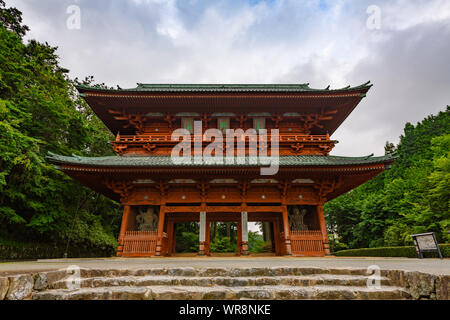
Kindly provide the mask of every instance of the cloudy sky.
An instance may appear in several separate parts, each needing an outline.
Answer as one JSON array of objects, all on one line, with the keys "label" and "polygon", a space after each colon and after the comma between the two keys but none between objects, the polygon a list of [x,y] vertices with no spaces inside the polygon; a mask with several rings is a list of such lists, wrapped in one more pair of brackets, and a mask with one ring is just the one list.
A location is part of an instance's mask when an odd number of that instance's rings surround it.
[{"label": "cloudy sky", "polygon": [[[71,70],[70,76],[82,78],[89,75],[111,86],[134,87],[137,82],[150,83],[309,83],[312,88],[324,88],[329,85],[333,88],[362,84],[370,79],[374,85],[366,97],[332,137],[340,141],[332,154],[355,156],[373,153],[381,156],[386,140],[397,143],[405,122],[415,123],[430,114],[435,114],[450,104],[450,0],[410,0],[362,1],[317,0],[307,1],[269,0],[265,1],[137,0],[6,0],[7,6],[15,6],[23,12],[24,21],[31,29],[27,37],[47,42],[58,47],[62,65]],[[80,11],[80,24],[78,29],[76,12]]]}]

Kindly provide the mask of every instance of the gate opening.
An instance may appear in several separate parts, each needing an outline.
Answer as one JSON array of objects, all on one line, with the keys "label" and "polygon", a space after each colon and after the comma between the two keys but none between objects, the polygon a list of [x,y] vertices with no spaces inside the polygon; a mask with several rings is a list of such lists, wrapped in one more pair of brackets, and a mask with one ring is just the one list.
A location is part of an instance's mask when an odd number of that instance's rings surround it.
[{"label": "gate opening", "polygon": [[210,221],[210,232],[209,253],[212,255],[233,255],[237,254],[238,250],[238,241],[237,237],[238,227],[238,222],[224,222]]},{"label": "gate opening", "polygon": [[176,230],[175,235],[175,243],[174,254],[197,254],[199,249],[199,222],[181,222],[174,224],[174,229]]}]

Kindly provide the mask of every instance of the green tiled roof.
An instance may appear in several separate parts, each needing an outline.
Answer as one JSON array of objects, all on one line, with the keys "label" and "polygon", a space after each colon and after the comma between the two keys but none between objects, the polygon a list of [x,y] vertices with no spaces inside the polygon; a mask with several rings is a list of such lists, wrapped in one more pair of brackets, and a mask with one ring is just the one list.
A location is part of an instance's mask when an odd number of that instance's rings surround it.
[{"label": "green tiled roof", "polygon": [[338,89],[330,89],[330,86],[323,89],[316,89],[310,88],[308,83],[302,84],[148,84],[138,83],[137,88],[125,89],[109,89],[98,86],[93,86],[93,87],[80,84],[76,86],[78,90],[82,92],[88,90],[118,92],[312,92],[349,91],[363,89],[368,89],[372,86],[369,81],[361,85],[353,87],[349,86]]},{"label": "green tiled roof", "polygon": [[[205,162],[201,164],[174,164],[169,156],[119,156],[97,157],[65,156],[51,154],[47,157],[50,162],[57,164],[64,164],[100,167],[209,167],[253,167],[267,164],[251,164],[248,157],[245,158],[245,164],[237,164],[237,160],[232,164],[223,164],[219,165]],[[309,155],[301,156],[279,156],[279,167],[297,167],[320,166],[334,166],[357,165],[381,163],[388,163],[393,161],[396,157],[390,156],[373,157],[373,155],[362,157],[349,157],[331,156]]]}]

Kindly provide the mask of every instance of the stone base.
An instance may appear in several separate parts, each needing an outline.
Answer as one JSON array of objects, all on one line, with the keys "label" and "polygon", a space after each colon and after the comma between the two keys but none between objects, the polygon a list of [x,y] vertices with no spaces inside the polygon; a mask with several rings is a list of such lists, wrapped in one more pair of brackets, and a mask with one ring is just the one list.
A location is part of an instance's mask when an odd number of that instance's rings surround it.
[{"label": "stone base", "polygon": [[35,299],[40,300],[103,299],[109,300],[140,299],[345,299],[416,299],[449,300],[450,275],[436,275],[413,271],[391,270],[382,270],[379,280],[380,288],[371,288],[368,284],[367,269],[343,268],[285,267],[195,267],[169,267],[134,269],[79,269],[79,282],[73,280],[74,275],[65,269],[47,272],[31,272],[27,274],[0,277],[0,299],[17,300]]},{"label": "stone base", "polygon": [[80,269],[79,283],[72,281],[74,276],[64,269],[56,271],[31,273],[22,275],[0,277],[0,299],[17,300],[33,299],[40,300],[104,299],[108,300],[161,299],[313,299],[430,299],[449,300],[449,275],[433,275],[420,272],[393,270],[382,270],[379,280],[380,288],[375,289],[367,286],[368,279],[367,270],[351,268],[345,269],[302,267],[254,267],[246,268],[224,267],[192,268],[167,267],[165,268],[132,269]]}]

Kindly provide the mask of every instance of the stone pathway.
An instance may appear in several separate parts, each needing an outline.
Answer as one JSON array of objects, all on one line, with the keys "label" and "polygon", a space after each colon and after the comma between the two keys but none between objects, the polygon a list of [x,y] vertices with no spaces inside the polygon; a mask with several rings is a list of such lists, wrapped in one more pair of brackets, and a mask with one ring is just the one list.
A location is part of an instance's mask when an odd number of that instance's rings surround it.
[{"label": "stone pathway", "polygon": [[345,268],[366,268],[372,265],[377,265],[382,270],[394,270],[417,271],[438,275],[450,275],[450,259],[425,259],[399,258],[378,258],[374,257],[366,258],[324,257],[316,258],[284,257],[251,257],[200,257],[126,258],[66,259],[42,260],[27,262],[16,262],[0,263],[0,275],[6,275],[62,269],[72,265],[76,265],[82,268],[89,268],[106,269],[110,268],[119,269],[130,269],[172,267],[239,267],[243,268],[258,267],[278,267],[282,266],[297,267]]}]

